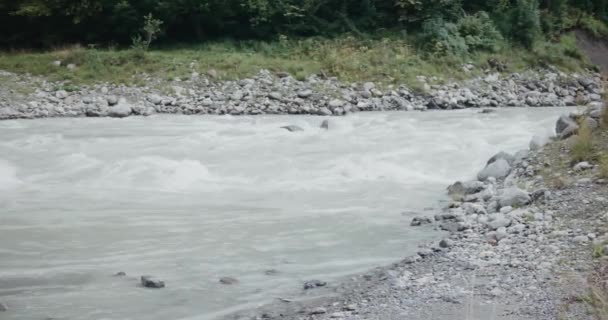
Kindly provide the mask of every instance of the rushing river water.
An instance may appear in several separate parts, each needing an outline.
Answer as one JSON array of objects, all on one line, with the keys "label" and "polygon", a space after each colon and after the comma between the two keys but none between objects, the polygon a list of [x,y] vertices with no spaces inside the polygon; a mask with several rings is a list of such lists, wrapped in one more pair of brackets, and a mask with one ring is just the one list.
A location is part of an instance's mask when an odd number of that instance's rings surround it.
[{"label": "rushing river water", "polygon": [[[362,113],[331,119],[329,132],[318,128],[322,117],[296,116],[217,117],[160,116],[122,119],[55,119],[0,122],[0,301],[9,305],[10,310],[0,315],[2,319],[135,319],[139,320],[212,319],[242,308],[249,308],[279,297],[296,297],[304,280],[319,279],[336,282],[340,277],[394,261],[414,252],[420,243],[439,236],[428,228],[409,228],[412,211],[433,215],[423,208],[437,206],[450,182],[473,177],[488,157],[499,150],[514,151],[525,148],[533,135],[549,136],[556,117],[566,109],[515,109],[482,115],[473,110],[445,112]],[[139,274],[152,274],[166,281],[166,289],[154,290],[137,287]],[[227,287],[217,282],[221,276],[237,277],[241,283]],[[292,133],[278,127],[289,124],[297,124],[306,130]],[[112,277],[117,271],[126,271],[128,277]],[[264,274],[274,268],[279,274]]]}]

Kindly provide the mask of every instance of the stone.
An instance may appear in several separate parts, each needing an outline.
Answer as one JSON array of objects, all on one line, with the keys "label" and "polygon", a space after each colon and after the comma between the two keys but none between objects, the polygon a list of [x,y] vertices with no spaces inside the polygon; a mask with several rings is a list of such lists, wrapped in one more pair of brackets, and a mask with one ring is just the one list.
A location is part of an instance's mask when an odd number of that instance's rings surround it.
[{"label": "stone", "polygon": [[309,280],[311,281],[306,281],[303,286],[304,290],[315,289],[313,288],[323,287],[327,285],[327,282],[322,281],[318,280]]},{"label": "stone", "polygon": [[326,309],[322,307],[319,307],[314,309],[309,313],[312,315],[316,315],[323,314],[327,313],[327,311]]},{"label": "stone", "polygon": [[363,91],[367,92],[371,92],[372,89],[375,89],[375,84],[372,82],[367,82],[363,84]]},{"label": "stone", "polygon": [[432,223],[432,221],[430,218],[426,217],[414,217],[411,222],[410,225],[411,226],[419,226]]},{"label": "stone", "polygon": [[328,120],[324,120],[321,125],[320,128],[327,130],[329,129],[329,122]]},{"label": "stone", "polygon": [[479,181],[485,181],[489,179],[487,178],[493,177],[497,179],[502,179],[508,176],[511,171],[511,167],[507,160],[503,159],[499,159],[487,165],[484,169],[479,172],[477,176]]},{"label": "stone", "polygon": [[126,273],[121,271],[122,272],[117,272],[117,273],[113,275],[116,277],[122,277],[126,276]]},{"label": "stone", "polygon": [[55,93],[55,97],[59,99],[64,99],[68,97],[69,95],[67,91],[63,90],[60,90]]},{"label": "stone", "polygon": [[218,77],[218,73],[217,72],[215,69],[209,69],[206,73],[208,77],[212,78],[216,78]]},{"label": "stone", "polygon": [[164,281],[161,281],[151,276],[141,276],[141,285],[144,287],[149,288],[153,288],[157,289],[166,287]]},{"label": "stone", "polygon": [[281,93],[277,92],[272,92],[268,94],[268,97],[271,99],[275,100],[280,101],[282,100],[282,96]]},{"label": "stone", "polygon": [[344,106],[345,102],[343,100],[337,99],[332,99],[328,104],[329,108],[332,109],[339,108],[343,106]]},{"label": "stone", "polygon": [[449,196],[459,196],[473,194],[482,191],[485,187],[484,183],[480,181],[469,181],[461,182],[459,181],[447,187]]},{"label": "stone", "polygon": [[319,115],[328,116],[333,114],[329,109],[325,107],[320,107],[318,113]]},{"label": "stone", "polygon": [[162,102],[162,97],[161,97],[158,95],[154,94],[150,94],[147,98],[147,100],[151,103],[155,105],[160,105]]},{"label": "stone", "polygon": [[345,317],[345,314],[342,312],[335,312],[330,315],[330,318],[335,319],[340,319]]},{"label": "stone", "polygon": [[450,239],[444,239],[439,242],[439,246],[442,248],[449,248],[453,246],[454,246],[454,241]]},{"label": "stone", "polygon": [[8,311],[8,309],[7,305],[3,304],[5,303],[0,302],[0,312],[4,312]]},{"label": "stone", "polygon": [[51,64],[56,67],[60,67],[62,64],[63,63],[59,60],[56,60],[51,63]]},{"label": "stone", "polygon": [[113,95],[106,97],[106,100],[109,106],[113,106],[117,104],[118,104],[119,100],[117,96]]},{"label": "stone", "polygon": [[303,99],[306,99],[312,96],[313,94],[312,90],[306,89],[305,90],[301,90],[297,92],[297,96]]},{"label": "stone", "polygon": [[572,241],[579,244],[583,244],[588,242],[589,240],[589,238],[585,235],[580,235],[582,236],[577,236],[572,239]]},{"label": "stone", "polygon": [[304,129],[296,125],[287,125],[289,126],[284,126],[280,128],[285,129],[291,132],[302,131],[304,131]]},{"label": "stone", "polygon": [[513,207],[520,207],[529,204],[532,200],[530,196],[527,192],[516,187],[512,187],[505,190],[498,198],[499,206],[502,207],[510,206]]},{"label": "stone", "polygon": [[495,162],[500,159],[503,159],[507,161],[509,165],[512,165],[515,160],[515,157],[512,155],[503,151],[500,152],[493,156],[487,161],[487,165],[489,165]]},{"label": "stone", "polygon": [[598,129],[599,125],[598,121],[590,117],[588,117],[583,120],[588,128],[592,130]]},{"label": "stone", "polygon": [[500,228],[505,228],[510,226],[512,222],[511,220],[504,215],[500,215],[496,217],[495,216],[494,220],[490,221],[486,224],[490,230],[496,230]]},{"label": "stone", "polygon": [[132,113],[132,107],[125,101],[120,101],[118,104],[108,109],[108,116],[116,118],[122,118],[130,116]]},{"label": "stone", "polygon": [[343,307],[345,308],[342,308],[346,311],[355,311],[357,310],[357,306],[354,304],[349,304]]},{"label": "stone", "polygon": [[561,140],[566,139],[578,133],[579,126],[576,124],[572,124],[563,130],[558,136]]},{"label": "stone", "polygon": [[563,115],[558,118],[555,128],[556,135],[560,136],[564,130],[570,126],[578,126],[575,121],[568,116],[567,115]]},{"label": "stone", "polygon": [[74,64],[68,64],[66,68],[69,70],[71,70],[71,71],[76,69],[78,67]]},{"label": "stone", "polygon": [[270,269],[263,272],[265,273],[263,274],[271,276],[277,275],[281,272],[278,270],[274,269]]},{"label": "stone", "polygon": [[229,285],[237,284],[239,282],[238,279],[231,277],[223,277],[219,279],[220,284]]},{"label": "stone", "polygon": [[573,168],[576,171],[582,171],[590,169],[594,168],[593,167],[589,162],[585,161],[584,161],[576,164]]}]

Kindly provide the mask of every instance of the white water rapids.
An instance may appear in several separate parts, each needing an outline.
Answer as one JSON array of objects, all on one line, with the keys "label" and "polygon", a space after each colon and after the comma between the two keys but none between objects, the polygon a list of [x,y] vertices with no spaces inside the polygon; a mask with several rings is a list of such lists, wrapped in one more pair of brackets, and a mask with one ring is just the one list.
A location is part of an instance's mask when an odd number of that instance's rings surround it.
[{"label": "white water rapids", "polygon": [[[279,297],[297,297],[305,280],[339,281],[340,277],[389,263],[415,252],[418,244],[439,237],[429,228],[410,228],[411,211],[429,215],[435,214],[423,208],[438,206],[438,201],[444,198],[446,186],[456,180],[473,178],[491,155],[500,150],[513,152],[526,147],[533,135],[549,136],[558,115],[570,110],[561,108],[512,109],[481,115],[477,111],[362,113],[331,119],[329,131],[318,128],[323,118],[310,116],[203,117],[193,116],[155,116],[147,118],[14,120],[0,122],[0,301],[10,306],[1,319],[134,319],[138,320],[213,319],[242,308],[251,308]],[[139,275],[152,274],[166,282],[167,288],[157,290],[138,287]],[[218,283],[219,277],[234,276],[240,283],[229,286]],[[292,133],[278,127],[297,124],[306,130]],[[126,271],[127,277],[112,277],[117,271]],[[277,269],[277,275],[264,274],[268,269]]]}]

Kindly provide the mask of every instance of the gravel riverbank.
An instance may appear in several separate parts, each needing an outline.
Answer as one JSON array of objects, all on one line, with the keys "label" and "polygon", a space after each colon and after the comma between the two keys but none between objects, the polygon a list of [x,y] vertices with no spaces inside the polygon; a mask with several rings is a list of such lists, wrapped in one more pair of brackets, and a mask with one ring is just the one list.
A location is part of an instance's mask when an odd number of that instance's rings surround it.
[{"label": "gravel riverbank", "polygon": [[156,79],[143,79],[144,86],[129,86],[109,84],[78,86],[63,82],[49,82],[42,78],[0,71],[0,113],[0,120],[54,117],[126,117],[134,115],[150,115],[156,113],[183,114],[229,114],[233,115],[284,114],[342,115],[358,111],[447,109],[468,108],[482,108],[504,106],[571,106],[582,105],[601,100],[600,76],[594,73],[570,74],[548,70],[503,75],[489,71],[483,76],[457,83],[438,84],[441,80],[419,76],[418,81],[422,89],[414,90],[405,86],[380,87],[373,83],[343,83],[334,78],[312,76],[303,81],[296,80],[291,75],[263,70],[254,77],[237,81],[216,81],[212,72],[205,76],[193,73],[189,79],[168,81]]},{"label": "gravel riverbank", "polygon": [[230,319],[502,319],[596,319],[594,314],[589,312],[588,296],[590,291],[589,274],[594,266],[592,254],[594,247],[602,248],[608,241],[608,181],[598,177],[599,166],[587,163],[571,163],[567,148],[569,140],[556,140],[543,147],[532,142],[532,150],[521,151],[514,155],[501,153],[491,159],[475,181],[457,182],[447,189],[453,199],[442,212],[432,217],[421,216],[412,223],[420,228],[437,228],[449,231],[449,235],[440,241],[422,246],[417,254],[392,265],[353,277],[343,284],[326,289],[324,297],[315,299],[303,298],[297,301],[283,300],[253,312],[236,315]]}]

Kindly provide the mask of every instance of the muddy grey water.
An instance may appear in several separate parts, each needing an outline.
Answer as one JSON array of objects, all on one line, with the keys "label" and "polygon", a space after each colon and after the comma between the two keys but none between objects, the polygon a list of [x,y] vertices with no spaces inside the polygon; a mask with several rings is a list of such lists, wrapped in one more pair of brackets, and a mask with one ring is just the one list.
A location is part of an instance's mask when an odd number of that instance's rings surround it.
[{"label": "muddy grey water", "polygon": [[[364,113],[330,119],[330,131],[317,128],[323,118],[303,116],[214,117],[161,116],[120,119],[55,119],[0,122],[0,301],[9,305],[10,310],[0,315],[2,319],[192,319],[213,319],[243,308],[250,308],[280,297],[297,297],[305,280],[337,281],[343,276],[389,263],[414,252],[418,244],[439,236],[428,229],[410,229],[411,212],[437,205],[444,195],[447,183],[473,177],[489,156],[500,150],[514,151],[525,148],[533,135],[549,136],[556,117],[566,109],[515,109],[482,115],[473,110],[448,112]],[[166,289],[154,290],[137,287],[139,274],[152,274],[166,281]],[[239,278],[239,285],[225,286],[217,281],[222,275]],[[291,133],[278,127],[292,123],[306,130]],[[129,274],[125,279],[111,276],[120,270]],[[264,274],[270,268],[279,271],[274,275]]]}]

